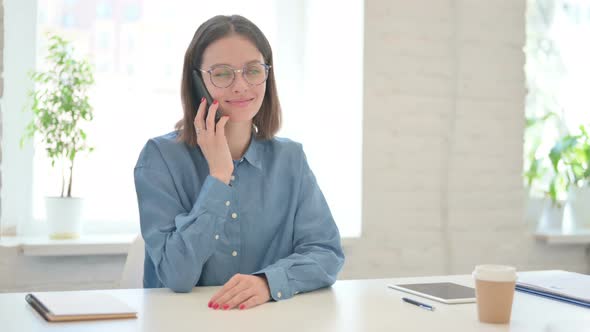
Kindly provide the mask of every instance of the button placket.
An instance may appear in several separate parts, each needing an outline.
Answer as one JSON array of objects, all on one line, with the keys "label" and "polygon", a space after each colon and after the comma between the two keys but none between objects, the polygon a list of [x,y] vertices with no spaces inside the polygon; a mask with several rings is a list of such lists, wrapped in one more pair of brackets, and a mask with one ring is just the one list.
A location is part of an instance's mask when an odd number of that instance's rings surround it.
[{"label": "button placket", "polygon": [[238,219],[238,190],[234,190],[231,198],[222,203],[228,209],[228,213],[227,217],[229,222],[224,225],[226,240],[229,252],[232,258],[235,258],[234,263],[235,272],[237,273],[239,268],[240,260],[240,251],[239,253],[240,245],[240,227],[239,223],[235,223]]}]

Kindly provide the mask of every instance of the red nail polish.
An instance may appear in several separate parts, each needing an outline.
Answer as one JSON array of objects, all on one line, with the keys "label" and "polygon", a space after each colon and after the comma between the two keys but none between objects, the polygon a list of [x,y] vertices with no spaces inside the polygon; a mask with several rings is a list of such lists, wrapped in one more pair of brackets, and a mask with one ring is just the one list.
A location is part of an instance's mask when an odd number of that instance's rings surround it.
[{"label": "red nail polish", "polygon": [[215,303],[214,302],[213,307],[214,309],[218,309],[219,308],[219,304]]},{"label": "red nail polish", "polygon": [[212,308],[213,304],[213,302],[211,301],[209,301],[208,306],[210,308]]},{"label": "red nail polish", "polygon": [[228,304],[224,304],[223,306],[223,310],[227,310],[229,307],[229,305]]},{"label": "red nail polish", "polygon": [[245,307],[244,303],[243,305],[242,303],[239,307],[240,310],[243,310]]},{"label": "red nail polish", "polygon": [[218,104],[218,100],[216,100],[212,103],[215,105]]},{"label": "red nail polish", "polygon": [[205,100],[205,97],[202,97],[201,102],[202,104]]}]

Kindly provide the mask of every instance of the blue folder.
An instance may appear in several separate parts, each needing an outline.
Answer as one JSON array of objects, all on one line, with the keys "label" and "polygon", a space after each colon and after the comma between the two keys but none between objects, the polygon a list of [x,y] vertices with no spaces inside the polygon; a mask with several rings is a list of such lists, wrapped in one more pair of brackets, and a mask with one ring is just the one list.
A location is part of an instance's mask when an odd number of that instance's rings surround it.
[{"label": "blue folder", "polygon": [[518,291],[536,295],[556,300],[588,308],[590,308],[590,301],[585,301],[551,293],[525,287],[517,284],[515,288]]}]

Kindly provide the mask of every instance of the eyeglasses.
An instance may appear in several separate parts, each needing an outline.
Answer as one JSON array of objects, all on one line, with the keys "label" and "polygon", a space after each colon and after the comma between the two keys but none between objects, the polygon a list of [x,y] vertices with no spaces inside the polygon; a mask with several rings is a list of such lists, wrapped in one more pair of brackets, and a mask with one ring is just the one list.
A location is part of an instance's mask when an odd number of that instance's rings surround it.
[{"label": "eyeglasses", "polygon": [[235,80],[236,74],[241,72],[243,77],[248,84],[253,85],[259,85],[263,83],[267,80],[269,71],[271,67],[270,65],[259,63],[251,63],[246,65],[241,69],[234,69],[233,67],[226,65],[217,65],[212,67],[208,70],[199,69],[200,71],[209,73],[211,83],[218,88],[226,88],[233,84]]}]

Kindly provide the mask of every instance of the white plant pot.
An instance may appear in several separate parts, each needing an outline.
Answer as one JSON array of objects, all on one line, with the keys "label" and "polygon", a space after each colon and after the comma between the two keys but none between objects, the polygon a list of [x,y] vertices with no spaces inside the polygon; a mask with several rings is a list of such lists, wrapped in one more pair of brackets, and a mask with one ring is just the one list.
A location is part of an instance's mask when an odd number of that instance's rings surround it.
[{"label": "white plant pot", "polygon": [[545,206],[549,200],[548,198],[530,197],[528,192],[525,192],[525,199],[524,197],[525,205],[524,218],[526,225],[529,230],[534,232],[538,227],[540,222],[545,211]]},{"label": "white plant pot", "polygon": [[590,186],[580,187],[571,186],[568,195],[568,203],[570,210],[572,222],[575,228],[590,228]]},{"label": "white plant pot", "polygon": [[48,197],[45,198],[46,209],[46,213],[48,232],[51,239],[68,239],[77,238],[80,236],[82,227],[81,216],[83,202],[83,198]]},{"label": "white plant pot", "polygon": [[564,214],[564,210],[563,206],[559,206],[553,203],[551,199],[545,199],[544,202],[543,210],[541,214],[537,229],[540,231],[555,230],[562,230],[562,222]]}]

